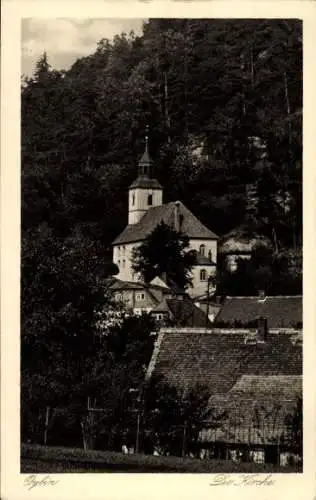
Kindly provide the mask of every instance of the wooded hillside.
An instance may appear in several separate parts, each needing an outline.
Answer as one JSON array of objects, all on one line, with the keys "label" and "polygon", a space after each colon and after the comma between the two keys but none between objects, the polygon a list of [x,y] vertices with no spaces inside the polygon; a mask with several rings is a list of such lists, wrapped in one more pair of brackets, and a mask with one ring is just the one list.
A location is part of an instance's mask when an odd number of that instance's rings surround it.
[{"label": "wooded hillside", "polygon": [[[269,20],[179,20],[154,19],[145,23],[143,36],[122,35],[110,40],[101,40],[95,53],[80,59],[66,72],[51,69],[45,56],[38,62],[34,78],[25,80],[22,90],[23,229],[28,230],[45,221],[58,235],[67,236],[78,224],[83,232],[107,246],[126,224],[126,186],[135,177],[137,158],[142,154],[145,125],[150,124],[150,150],[155,162],[155,174],[165,187],[165,201],[180,199],[210,228],[221,235],[244,221],[246,213],[246,187],[257,180],[260,201],[256,221],[270,238],[273,229],[281,246],[299,245],[301,241],[302,41],[301,23],[295,21]],[[258,137],[266,146],[266,159],[258,159],[258,148],[254,147],[249,137]],[[280,200],[286,200],[290,210],[285,210]]]},{"label": "wooded hillside", "polygon": [[[36,411],[46,391],[45,404],[70,403],[69,389],[76,387],[81,402],[99,388],[97,371],[105,368],[115,386],[123,373],[114,362],[111,349],[100,355],[100,363],[94,363],[100,347],[95,336],[95,317],[101,318],[108,301],[105,278],[114,273],[109,245],[127,224],[127,187],[135,177],[139,155],[143,152],[145,126],[150,126],[150,151],[154,161],[154,174],[164,187],[165,202],[180,199],[207,227],[221,236],[236,226],[245,223],[271,238],[278,252],[300,252],[302,241],[302,24],[293,20],[222,20],[152,19],[144,24],[142,36],[121,34],[112,40],[101,39],[94,54],[77,60],[68,71],[58,71],[50,67],[46,54],[38,61],[33,78],[23,78],[21,87],[22,139],[22,294],[21,298],[23,394],[26,412]],[[249,210],[249,189],[258,194],[257,209]],[[144,360],[139,360],[136,371],[140,372]]]}]

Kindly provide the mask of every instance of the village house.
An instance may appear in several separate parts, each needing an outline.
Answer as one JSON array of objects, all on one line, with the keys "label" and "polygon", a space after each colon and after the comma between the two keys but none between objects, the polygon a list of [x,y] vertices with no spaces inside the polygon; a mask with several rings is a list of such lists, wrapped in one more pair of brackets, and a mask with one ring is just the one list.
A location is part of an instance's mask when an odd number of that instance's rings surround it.
[{"label": "village house", "polygon": [[109,289],[113,295],[115,302],[121,307],[137,315],[140,315],[144,313],[149,313],[162,299],[164,295],[169,289],[159,285],[156,285],[152,283],[148,284],[141,282],[133,282],[115,279],[109,288]]},{"label": "village house", "polygon": [[286,296],[270,296],[265,294],[262,289],[257,296],[237,297],[227,296],[224,300],[222,305],[215,319],[216,325],[229,327],[254,324],[260,318],[265,319],[267,330],[280,328],[287,329],[302,329],[303,301],[302,296],[298,295]]},{"label": "village house", "polygon": [[209,402],[209,407],[213,412],[213,418],[220,413],[225,415],[220,426],[205,427],[200,434],[201,445],[206,444],[205,457],[217,448],[220,453],[225,447],[217,445],[224,442],[229,455],[233,460],[244,459],[259,463],[272,462],[287,466],[289,458],[295,460],[300,453],[299,446],[294,444],[289,447],[289,443],[292,438],[291,433],[291,426],[289,418],[295,413],[299,401],[302,396],[302,375],[247,375],[241,376],[228,392],[211,396]]},{"label": "village house", "polygon": [[195,305],[192,299],[186,292],[175,285],[167,285],[165,281],[160,277],[156,277],[148,284],[140,281],[136,282],[131,282],[114,279],[110,285],[109,289],[113,295],[115,303],[123,310],[136,315],[140,315],[144,313],[151,314],[154,319],[161,324],[188,326],[208,326],[207,315]]},{"label": "village house", "polygon": [[192,285],[187,292],[193,297],[205,294],[208,286],[209,278],[215,275],[217,262],[217,235],[203,225],[181,201],[163,203],[163,189],[159,182],[151,176],[152,163],[148,151],[148,140],[146,136],[146,146],[145,151],[139,162],[138,169],[138,178],[129,186],[128,203],[128,224],[120,235],[113,241],[113,261],[119,268],[118,279],[130,282],[138,282],[140,278],[133,272],[132,265],[133,250],[142,244],[149,235],[162,221],[177,231],[180,231],[188,237],[190,250],[195,250],[197,255],[197,261],[192,270]]},{"label": "village house", "polygon": [[183,326],[187,326],[206,327],[210,326],[210,322],[206,313],[194,304],[193,300],[187,295],[172,297],[167,295],[162,300],[151,312],[152,316],[163,325],[164,324]]},{"label": "village house", "polygon": [[195,301],[195,305],[199,308],[207,315],[210,322],[214,322],[218,314],[222,307],[222,300],[225,299],[220,296],[213,296],[211,297],[206,294],[204,296],[200,297],[198,297]]},{"label": "village house", "polygon": [[[268,297],[244,298],[227,297],[211,328],[165,328],[161,328],[157,336],[154,350],[146,375],[147,383],[154,376],[161,378],[170,386],[176,388],[183,398],[194,388],[204,386],[209,392],[208,408],[212,411],[199,434],[200,457],[210,457],[239,459],[247,453],[248,460],[286,464],[289,457],[297,456],[300,452],[299,447],[289,441],[290,426],[286,422],[292,418],[302,395],[302,297]],[[239,326],[234,326],[234,317],[239,318]]]}]

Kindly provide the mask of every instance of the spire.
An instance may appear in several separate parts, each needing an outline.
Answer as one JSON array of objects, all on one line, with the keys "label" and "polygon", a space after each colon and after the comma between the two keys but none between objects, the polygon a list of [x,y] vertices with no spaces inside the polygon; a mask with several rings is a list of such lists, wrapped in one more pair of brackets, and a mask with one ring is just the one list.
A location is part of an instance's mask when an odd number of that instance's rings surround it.
[{"label": "spire", "polygon": [[149,128],[146,124],[145,141],[145,150],[143,154],[138,163],[138,175],[135,181],[130,185],[129,189],[141,188],[150,189],[156,189],[162,190],[162,187],[158,181],[152,177],[151,166],[152,168],[152,161],[149,154],[148,139],[148,134]]},{"label": "spire", "polygon": [[150,177],[151,172],[150,171],[151,163],[152,163],[151,159],[149,155],[148,146],[148,135],[149,129],[148,125],[146,125],[145,132],[145,150],[139,162],[138,167],[138,175],[148,177]]}]

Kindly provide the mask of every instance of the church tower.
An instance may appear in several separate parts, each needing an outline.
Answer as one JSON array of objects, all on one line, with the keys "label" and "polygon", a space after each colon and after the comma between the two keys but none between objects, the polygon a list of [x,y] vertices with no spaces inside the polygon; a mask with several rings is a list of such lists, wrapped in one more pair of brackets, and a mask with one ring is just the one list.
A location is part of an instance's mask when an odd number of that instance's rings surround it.
[{"label": "church tower", "polygon": [[153,207],[162,205],[163,191],[162,187],[159,182],[151,177],[152,162],[148,150],[148,132],[146,128],[145,145],[145,150],[138,164],[138,175],[135,181],[129,186],[128,215],[128,225],[137,224],[148,210]]}]

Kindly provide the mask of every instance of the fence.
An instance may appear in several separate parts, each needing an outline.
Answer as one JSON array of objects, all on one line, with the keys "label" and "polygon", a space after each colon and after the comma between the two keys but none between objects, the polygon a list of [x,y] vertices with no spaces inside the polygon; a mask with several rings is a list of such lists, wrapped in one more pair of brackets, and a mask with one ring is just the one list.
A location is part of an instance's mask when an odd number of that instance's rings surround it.
[{"label": "fence", "polygon": [[151,455],[178,456],[205,459],[220,459],[261,463],[268,462],[282,465],[301,460],[302,454],[301,445],[294,439],[292,430],[280,419],[273,418],[255,422],[244,426],[242,418],[226,419],[219,421],[204,420],[179,422],[175,424],[156,421],[153,413],[145,414],[139,410],[128,411],[123,418],[116,420],[114,414],[105,409],[88,408],[85,412],[77,413],[68,409],[48,408],[41,413],[41,425],[31,441],[41,444],[49,445],[78,446],[88,449],[99,449],[118,451],[125,453],[132,453],[139,452]]}]

